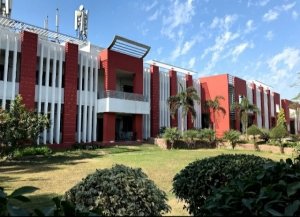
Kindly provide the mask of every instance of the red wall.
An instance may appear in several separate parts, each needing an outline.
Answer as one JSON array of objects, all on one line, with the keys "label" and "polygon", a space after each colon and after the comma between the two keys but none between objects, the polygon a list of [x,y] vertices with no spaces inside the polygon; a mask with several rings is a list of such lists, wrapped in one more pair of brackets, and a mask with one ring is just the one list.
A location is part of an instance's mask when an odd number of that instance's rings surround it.
[{"label": "red wall", "polygon": [[150,116],[151,130],[151,137],[155,137],[158,135],[159,131],[159,101],[160,97],[159,92],[160,94],[159,85],[159,69],[157,66],[151,65],[150,68],[151,78],[151,82],[150,86],[151,90],[151,112]]},{"label": "red wall", "polygon": [[282,99],[281,102],[282,107],[284,110],[286,122],[287,125],[290,125],[290,121],[289,108],[289,104],[292,102],[286,99]]},{"label": "red wall", "polygon": [[75,143],[76,139],[75,137],[76,129],[76,124],[77,102],[77,86],[78,64],[78,45],[70,43],[66,43],[65,50],[65,61],[64,82],[65,86],[64,87],[64,103],[63,114],[62,141],[64,145],[69,146]]},{"label": "red wall", "polygon": [[[170,79],[170,96],[173,96],[177,94],[177,72],[173,70],[171,70],[169,71]],[[171,127],[178,127],[178,119],[177,112],[174,116],[174,118],[171,117],[170,121]]]},{"label": "red wall", "polygon": [[271,130],[271,101],[270,94],[270,90],[266,90],[267,94],[267,98],[266,101],[267,99],[268,111],[268,117],[269,127]]},{"label": "red wall", "polygon": [[[186,87],[193,87],[193,80],[192,75],[188,75],[188,74],[185,76],[186,80]],[[192,115],[189,113],[188,112],[187,119],[187,129],[192,129],[193,127]]]},{"label": "red wall", "polygon": [[[235,98],[235,102],[239,103],[239,95],[246,97],[247,97],[247,90],[246,81],[237,77],[234,77],[234,84]],[[240,127],[240,114],[237,112],[236,111],[235,118],[235,129],[237,130],[241,130]]]},{"label": "red wall", "polygon": [[23,102],[28,109],[34,110],[35,106],[35,100],[34,102],[35,94],[35,87],[36,71],[37,51],[38,35],[34,33],[25,31],[24,30],[21,34],[21,66],[20,77],[19,92],[23,99]]},{"label": "red wall", "polygon": [[[225,109],[226,113],[224,116],[221,112],[220,112],[216,114],[216,116],[217,122],[215,123],[216,129],[216,134],[219,138],[223,136],[224,131],[226,131],[230,129],[230,121],[229,114],[230,116],[229,97],[228,74],[223,74],[219,75],[201,78],[200,81],[201,81],[201,85],[202,105],[204,105],[205,101],[211,99],[213,100],[216,96],[223,96],[225,100],[220,100],[220,105]],[[212,121],[214,122],[212,112],[210,112],[210,116]]]},{"label": "red wall", "polygon": [[[122,72],[132,74],[134,75],[133,86],[133,92],[139,94],[143,94],[143,59],[136,58],[128,55],[117,52],[111,50],[105,49],[100,53],[100,57],[101,65],[104,70],[104,90],[116,90],[116,76],[117,70],[121,70]],[[104,116],[103,139],[104,142],[113,141],[115,140],[115,113],[110,113]],[[142,125],[142,119],[139,114],[134,119],[134,128],[138,139],[142,139],[142,127],[137,127]],[[111,127],[105,127],[109,125]]]},{"label": "red wall", "polygon": [[280,107],[281,103],[280,96],[278,93],[274,92],[273,95],[274,93],[274,108],[275,120],[275,124],[276,126],[278,112],[276,112],[276,105],[277,103]]}]

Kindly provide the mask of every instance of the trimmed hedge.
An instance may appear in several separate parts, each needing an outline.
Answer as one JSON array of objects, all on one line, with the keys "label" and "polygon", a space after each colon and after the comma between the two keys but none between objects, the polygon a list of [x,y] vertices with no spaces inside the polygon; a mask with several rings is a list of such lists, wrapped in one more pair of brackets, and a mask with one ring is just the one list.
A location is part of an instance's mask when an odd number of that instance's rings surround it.
[{"label": "trimmed hedge", "polygon": [[211,195],[214,188],[219,188],[228,184],[232,180],[238,177],[250,176],[262,167],[266,162],[272,162],[272,160],[252,155],[240,154],[232,155],[221,155],[200,160],[195,161],[191,163],[177,174],[173,179],[173,192],[179,199],[184,201],[187,204],[184,208],[188,210],[191,215],[201,215],[201,208],[207,198]]},{"label": "trimmed hedge", "polygon": [[207,199],[202,207],[202,211],[201,215],[206,216],[300,216],[300,169],[299,165],[293,164],[290,158],[285,162],[282,161],[277,163],[266,164],[257,174],[256,176],[243,177],[242,179],[234,179],[231,183],[224,187],[215,190],[211,196]]},{"label": "trimmed hedge", "polygon": [[159,216],[170,211],[170,207],[166,204],[167,198],[165,192],[161,191],[154,183],[153,181],[148,179],[146,174],[140,169],[135,169],[127,167],[123,165],[116,165],[110,169],[96,170],[96,172],[88,176],[75,186],[65,193],[65,199],[75,205],[78,210],[83,211],[89,211],[109,216]]}]

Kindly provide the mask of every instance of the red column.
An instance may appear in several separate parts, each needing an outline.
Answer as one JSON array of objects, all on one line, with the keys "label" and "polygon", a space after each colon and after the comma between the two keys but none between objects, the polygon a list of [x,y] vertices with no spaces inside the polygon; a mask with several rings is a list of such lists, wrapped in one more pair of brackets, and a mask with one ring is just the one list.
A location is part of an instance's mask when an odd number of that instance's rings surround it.
[{"label": "red column", "polygon": [[268,102],[267,100],[268,112],[268,117],[269,127],[271,130],[271,101],[270,94],[270,90],[268,90],[270,89],[266,90],[267,94],[267,98]]},{"label": "red column", "polygon": [[[239,97],[241,96],[246,97],[247,95],[247,86],[246,81],[237,77],[234,77],[234,84],[235,98],[235,102],[239,103]],[[240,118],[240,114],[236,111],[235,116],[235,129],[239,131],[241,130],[240,127],[241,122]]]},{"label": "red column", "polygon": [[114,142],[115,140],[115,113],[104,113],[103,116],[103,142],[105,143],[110,142]]},{"label": "red column", "polygon": [[259,88],[261,96],[261,109],[260,113],[261,111],[262,124],[262,128],[266,127],[265,126],[265,118],[264,103],[264,89],[261,85]]},{"label": "red column", "polygon": [[63,115],[62,140],[64,145],[69,146],[75,143],[76,124],[77,102],[77,87],[78,65],[78,45],[67,42],[65,46],[65,60],[64,83],[64,104]]},{"label": "red column", "polygon": [[[186,79],[186,87],[193,87],[193,80],[192,75],[187,74],[185,77]],[[194,127],[192,119],[192,115],[189,113],[188,112],[187,119],[187,129],[192,129]]]},{"label": "red column", "polygon": [[136,140],[138,141],[142,141],[143,132],[142,131],[142,125],[143,127],[142,120],[142,115],[140,114],[136,114],[134,117],[134,124],[133,129],[136,134]]},{"label": "red column", "polygon": [[[252,83],[252,87],[253,99],[253,104],[257,106],[256,95],[256,84]],[[253,124],[257,125],[257,115],[255,112],[254,115]]]},{"label": "red column", "polygon": [[151,80],[151,86],[150,84],[151,92],[151,113],[150,117],[151,127],[151,137],[155,137],[158,135],[159,131],[159,97],[160,99],[159,91],[160,93],[159,86],[159,81],[160,83],[159,76],[159,67],[155,66],[156,65],[152,65],[150,66]]},{"label": "red column", "polygon": [[[177,93],[177,72],[173,70],[171,70],[169,71],[170,79],[170,96],[176,95]],[[178,127],[178,121],[177,112],[174,117],[173,119],[171,116],[171,127]]]},{"label": "red column", "polygon": [[276,112],[276,106],[277,104],[280,108],[281,103],[280,102],[280,95],[278,93],[274,92],[274,107],[275,121],[275,126],[277,122],[277,118],[278,112]]},{"label": "red column", "polygon": [[28,109],[34,110],[35,106],[35,100],[34,102],[35,94],[35,89],[36,71],[37,51],[38,35],[34,33],[25,31],[24,30],[21,34],[21,58],[20,77],[19,92],[23,99],[23,102]]}]

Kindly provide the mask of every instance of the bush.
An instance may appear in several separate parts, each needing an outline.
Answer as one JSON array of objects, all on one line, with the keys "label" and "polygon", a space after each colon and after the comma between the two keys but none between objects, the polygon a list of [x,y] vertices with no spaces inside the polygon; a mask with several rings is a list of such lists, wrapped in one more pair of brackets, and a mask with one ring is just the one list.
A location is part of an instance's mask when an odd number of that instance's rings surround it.
[{"label": "bush", "polygon": [[35,191],[39,189],[31,186],[24,186],[15,190],[9,195],[7,195],[2,187],[0,187],[0,216],[96,216],[96,214],[89,212],[82,212],[77,210],[73,205],[66,201],[62,200],[57,197],[53,198],[53,206],[47,207],[40,207],[40,209],[31,210],[24,208],[20,207],[22,202],[30,203],[30,199],[23,195],[35,192]]},{"label": "bush", "polygon": [[286,128],[283,124],[281,124],[271,129],[270,133],[270,137],[276,141],[279,142],[280,147],[281,149],[282,154],[283,152],[283,146],[282,139],[288,135],[288,132]]},{"label": "bush", "polygon": [[199,134],[199,131],[198,130],[194,130],[190,129],[192,130],[188,130],[183,133],[183,137],[184,141],[188,144],[188,148],[192,147],[191,146],[195,147],[195,141],[196,143],[195,139],[197,139]]},{"label": "bush", "polygon": [[28,110],[22,102],[22,98],[19,94],[14,101],[13,100],[9,110],[0,110],[0,144],[3,143],[4,145],[0,147],[0,155],[8,155],[12,153],[15,149],[27,144],[36,144],[37,139],[39,135],[42,131],[50,126],[49,120],[46,115],[42,115]]},{"label": "bush", "polygon": [[170,209],[166,202],[167,198],[166,194],[157,187],[154,182],[148,179],[146,174],[140,169],[135,169],[127,167],[123,165],[117,165],[110,169],[96,170],[96,172],[88,176],[75,186],[65,193],[65,199],[75,205],[78,210],[85,211],[91,211],[97,213],[102,212],[103,215],[110,216],[130,215],[139,216],[157,216],[163,213],[167,213]]},{"label": "bush", "polygon": [[163,126],[159,128],[159,133],[158,137],[162,137],[162,136],[165,132],[166,128],[167,127]]},{"label": "bush", "polygon": [[170,141],[171,145],[171,149],[173,149],[174,143],[174,142],[180,138],[180,135],[178,130],[175,126],[174,128],[166,128],[164,134],[163,133],[163,138],[168,139],[166,140]]},{"label": "bush", "polygon": [[23,149],[16,149],[13,153],[13,157],[16,158],[20,158],[26,156],[33,156],[40,155],[47,156],[51,154],[52,153],[51,149],[50,149],[46,146],[35,146],[33,147],[27,147]]},{"label": "bush", "polygon": [[236,144],[239,140],[241,133],[238,131],[234,130],[231,130],[224,132],[223,140],[224,139],[230,142],[230,143],[232,147],[232,149],[234,149]]},{"label": "bush", "polygon": [[213,142],[215,139],[215,131],[211,129],[205,128],[203,129],[198,130],[200,131],[199,134],[199,139],[204,140],[209,142]]},{"label": "bush", "polygon": [[229,216],[300,216],[300,169],[299,165],[293,164],[289,158],[286,163],[282,161],[277,163],[267,164],[254,176],[245,177],[242,179],[234,179],[231,183],[224,187],[215,190],[211,196],[206,200],[202,212],[202,216]]},{"label": "bush", "polygon": [[211,196],[213,188],[218,188],[224,186],[233,179],[237,177],[249,176],[262,167],[262,165],[271,160],[252,155],[238,154],[240,155],[221,155],[200,160],[191,163],[177,174],[173,179],[173,192],[179,199],[184,201],[187,205],[184,207],[193,215],[200,215],[202,207],[207,197]]},{"label": "bush", "polygon": [[270,131],[267,129],[263,128],[261,129],[260,130],[260,138],[265,142],[263,143],[267,143],[270,139]]}]

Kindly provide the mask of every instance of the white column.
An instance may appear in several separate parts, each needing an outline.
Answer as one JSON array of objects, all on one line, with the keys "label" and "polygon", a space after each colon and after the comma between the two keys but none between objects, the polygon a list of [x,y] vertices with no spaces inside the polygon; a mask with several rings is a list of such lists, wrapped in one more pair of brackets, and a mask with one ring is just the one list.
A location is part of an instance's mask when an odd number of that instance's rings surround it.
[{"label": "white column", "polygon": [[[50,60],[51,48],[52,47],[48,46],[47,58],[46,67],[46,73],[45,90],[46,93],[45,94],[44,111],[44,115],[48,115],[48,100],[49,84],[50,64]],[[47,140],[47,129],[45,129],[43,133],[43,143],[46,144]]]},{"label": "white column", "polygon": [[89,56],[85,55],[86,60],[85,62],[85,66],[84,83],[84,103],[83,120],[83,142],[86,142],[87,140],[87,100],[88,84],[88,57]]},{"label": "white column", "polygon": [[57,54],[57,50],[58,49],[54,48],[54,56],[53,63],[52,80],[52,93],[51,108],[50,125],[51,123],[50,130],[50,144],[53,144],[53,136],[55,120],[54,118],[55,110],[55,99],[56,81],[56,72]]},{"label": "white column", "polygon": [[7,84],[8,71],[9,49],[9,37],[10,36],[6,35],[6,45],[5,54],[4,71],[4,78],[3,83],[4,81],[3,91],[2,108],[4,110],[5,110],[6,104],[6,100]]},{"label": "white column", "polygon": [[77,142],[81,143],[81,134],[82,132],[81,130],[82,126],[81,128],[82,122],[82,77],[83,77],[82,75],[83,71],[82,73],[83,59],[83,54],[80,54],[80,69],[79,74],[80,72],[79,77],[79,95],[78,116],[78,120],[77,125],[78,123],[77,130]]},{"label": "white column", "polygon": [[63,51],[61,47],[60,46],[59,53],[59,63],[58,80],[58,98],[56,122],[56,130],[55,141],[58,145],[60,142],[60,129],[61,117],[61,113],[62,95],[62,75],[63,57]]},{"label": "white column", "polygon": [[94,119],[93,124],[93,141],[97,141],[97,97],[98,81],[98,59],[99,58],[95,57],[95,68],[94,85],[95,89],[93,93],[94,95],[94,112],[93,121]]},{"label": "white column", "polygon": [[88,126],[88,142],[91,142],[92,140],[92,126],[93,108],[93,76],[93,70],[94,64],[93,59],[94,58],[90,57],[90,62],[91,62],[90,66],[90,70],[89,77],[90,77],[89,82],[90,83],[89,86],[90,87],[89,90],[89,108],[88,115],[89,113]]},{"label": "white column", "polygon": [[18,41],[16,35],[14,38],[14,43],[13,60],[12,77],[12,99],[15,99],[16,91],[15,84],[16,86],[16,71],[17,59],[17,55]]}]

